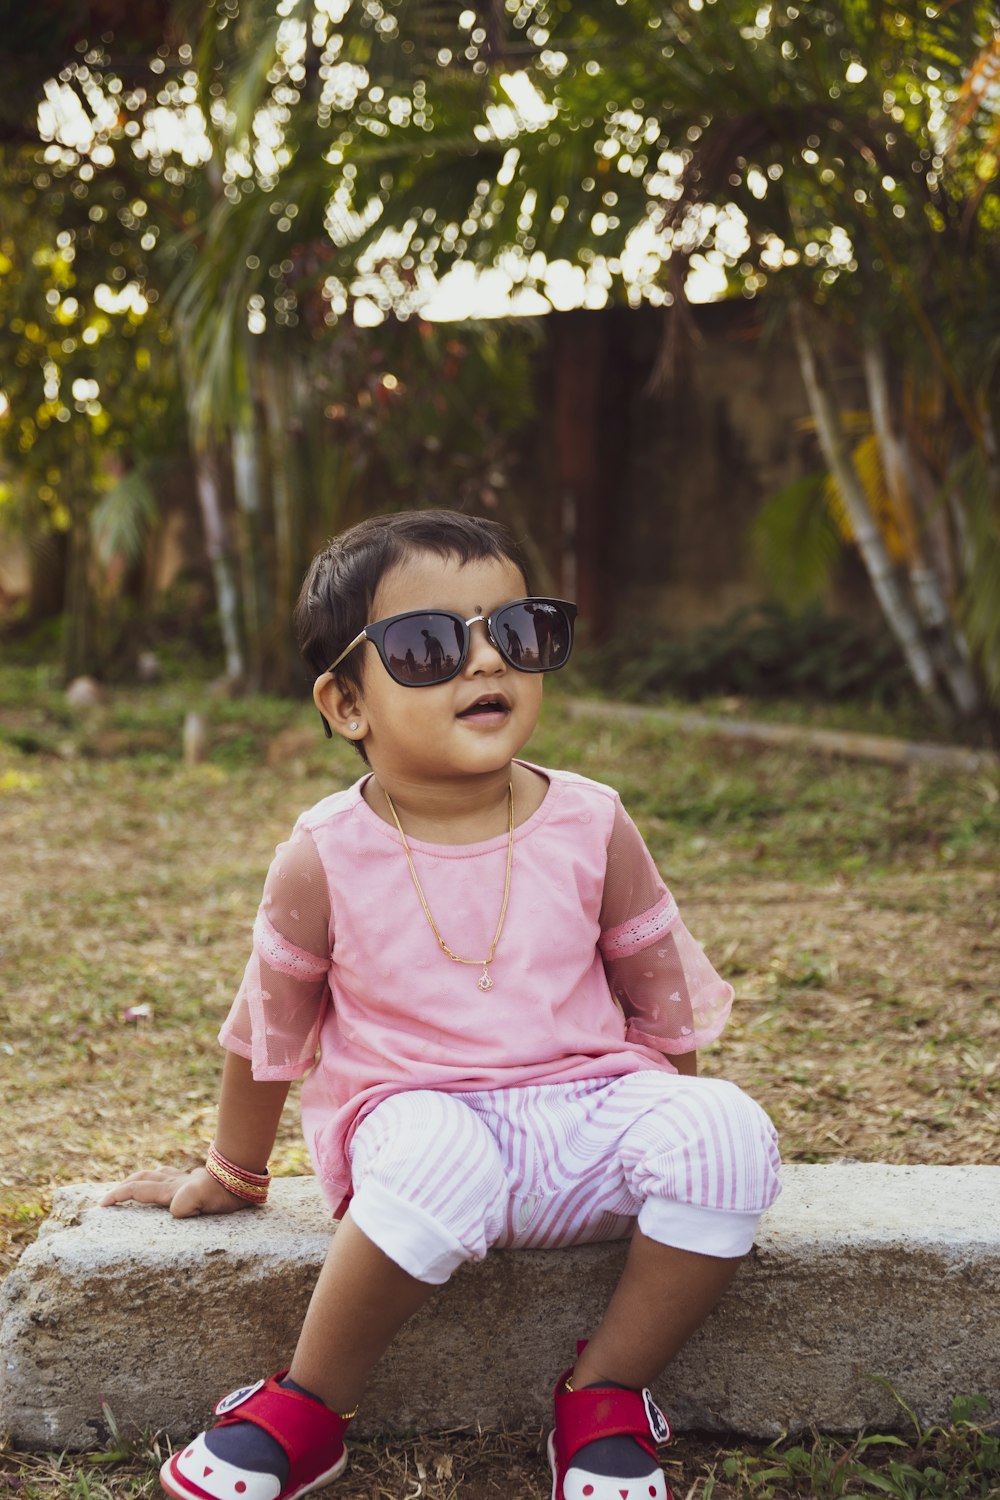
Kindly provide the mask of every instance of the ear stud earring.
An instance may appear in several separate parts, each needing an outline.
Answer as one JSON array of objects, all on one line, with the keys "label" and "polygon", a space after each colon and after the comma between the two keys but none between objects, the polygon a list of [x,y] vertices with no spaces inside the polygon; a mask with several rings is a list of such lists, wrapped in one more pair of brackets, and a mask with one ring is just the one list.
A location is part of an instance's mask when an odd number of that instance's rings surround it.
[{"label": "ear stud earring", "polygon": [[352,731],[356,731],[359,727],[358,721],[350,721],[349,727]]}]

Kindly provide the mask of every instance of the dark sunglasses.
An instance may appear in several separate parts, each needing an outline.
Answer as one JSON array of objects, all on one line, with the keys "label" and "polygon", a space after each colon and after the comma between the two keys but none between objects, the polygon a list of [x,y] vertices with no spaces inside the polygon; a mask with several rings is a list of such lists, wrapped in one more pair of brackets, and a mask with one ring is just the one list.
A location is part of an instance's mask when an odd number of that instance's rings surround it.
[{"label": "dark sunglasses", "polygon": [[576,604],[550,598],[526,598],[510,602],[487,615],[476,615],[467,619],[445,610],[414,611],[396,615],[365,626],[327,670],[331,673],[363,640],[372,642],[392,679],[407,688],[440,685],[457,676],[468,658],[472,623],[483,622],[491,644],[509,665],[522,672],[556,671],[566,664],[572,650]]}]

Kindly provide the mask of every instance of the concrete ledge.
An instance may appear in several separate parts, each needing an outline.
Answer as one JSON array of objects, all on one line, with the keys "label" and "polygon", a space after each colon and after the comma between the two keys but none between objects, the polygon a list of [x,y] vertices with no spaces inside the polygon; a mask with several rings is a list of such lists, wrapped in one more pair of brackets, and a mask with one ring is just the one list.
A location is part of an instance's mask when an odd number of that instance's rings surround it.
[{"label": "concrete ledge", "polygon": [[[1000,1167],[905,1167],[832,1165],[786,1167],[784,1195],[763,1223],[757,1246],[719,1309],[676,1361],[656,1393],[676,1427],[771,1437],[813,1426],[829,1432],[904,1427],[900,1409],[875,1377],[885,1378],[926,1419],[945,1419],[953,1395],[984,1394],[1000,1410]],[[286,1365],[332,1228],[312,1179],[277,1180],[267,1209],[229,1217],[178,1221],[145,1206],[97,1209],[98,1187],[63,1188],[37,1243],[27,1250],[0,1295],[0,1427],[22,1446],[80,1449],[103,1441],[102,1400],[125,1429],[150,1428],[181,1441],[202,1425],[219,1394]],[[357,1430],[364,1433],[547,1422],[553,1378],[571,1361],[575,1340],[593,1328],[622,1268],[625,1245],[604,1244],[563,1251],[493,1253],[482,1265],[463,1268],[407,1328],[376,1371]]]}]

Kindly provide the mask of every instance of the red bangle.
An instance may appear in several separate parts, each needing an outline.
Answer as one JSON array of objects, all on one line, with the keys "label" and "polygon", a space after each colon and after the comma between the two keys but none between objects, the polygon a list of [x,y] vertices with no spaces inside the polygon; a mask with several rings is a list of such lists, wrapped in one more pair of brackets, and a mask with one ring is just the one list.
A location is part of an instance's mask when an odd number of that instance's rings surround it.
[{"label": "red bangle", "polygon": [[256,1186],[267,1186],[270,1181],[270,1172],[266,1170],[262,1173],[257,1173],[236,1164],[224,1157],[213,1142],[210,1147],[209,1154],[221,1167],[244,1181]]},{"label": "red bangle", "polygon": [[213,1142],[209,1150],[205,1165],[209,1174],[231,1193],[246,1202],[262,1204],[266,1201],[271,1178],[269,1172],[257,1173],[231,1162],[220,1153]]}]

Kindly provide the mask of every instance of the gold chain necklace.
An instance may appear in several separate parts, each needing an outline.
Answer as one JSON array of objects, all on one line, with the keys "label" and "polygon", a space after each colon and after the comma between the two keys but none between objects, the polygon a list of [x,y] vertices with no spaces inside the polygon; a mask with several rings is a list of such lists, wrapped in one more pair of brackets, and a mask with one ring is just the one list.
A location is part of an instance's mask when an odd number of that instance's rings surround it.
[{"label": "gold chain necklace", "polygon": [[411,876],[423,910],[440,947],[449,959],[460,964],[481,967],[483,971],[477,983],[479,989],[485,992],[493,988],[494,982],[488,971],[493,960],[503,928],[509,899],[514,841],[514,797],[512,783],[508,783],[508,844],[504,894],[498,922],[488,956],[484,959],[470,959],[459,956],[446,943],[434,920],[417,874],[408,841],[388,791],[382,788],[389,809],[402,841]]}]

